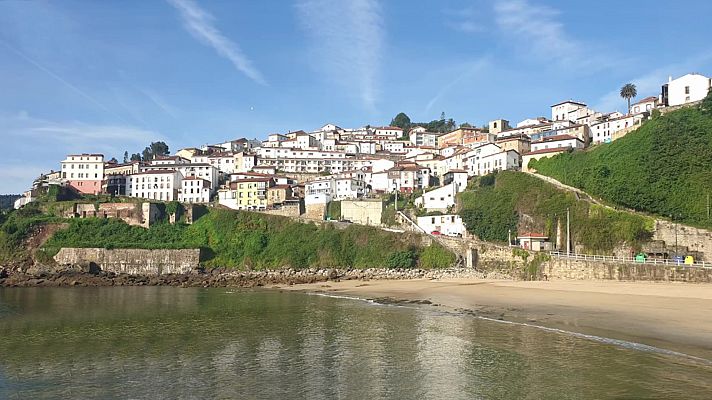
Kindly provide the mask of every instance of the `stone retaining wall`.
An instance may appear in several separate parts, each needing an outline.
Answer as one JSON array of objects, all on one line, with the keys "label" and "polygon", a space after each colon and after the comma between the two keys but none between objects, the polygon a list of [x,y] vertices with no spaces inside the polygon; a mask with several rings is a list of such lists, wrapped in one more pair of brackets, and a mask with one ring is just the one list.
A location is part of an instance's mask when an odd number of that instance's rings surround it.
[{"label": "stone retaining wall", "polygon": [[614,262],[577,260],[562,258],[553,258],[546,262],[542,263],[541,273],[548,279],[571,280],[612,280],[635,281],[665,281],[707,283],[712,283],[712,269],[694,268],[682,266],[639,264],[627,264]]},{"label": "stone retaining wall", "polygon": [[57,263],[61,265],[96,264],[102,271],[135,275],[184,274],[189,273],[199,267],[200,255],[200,249],[161,250],[127,249],[79,248],[62,248],[54,258]]}]

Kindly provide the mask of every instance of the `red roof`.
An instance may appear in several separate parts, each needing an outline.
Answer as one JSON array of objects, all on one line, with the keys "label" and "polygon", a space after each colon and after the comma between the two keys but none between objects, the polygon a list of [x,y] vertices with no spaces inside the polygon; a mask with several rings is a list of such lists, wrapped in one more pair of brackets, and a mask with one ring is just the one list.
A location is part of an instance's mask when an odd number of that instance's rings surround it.
[{"label": "red roof", "polygon": [[518,235],[517,238],[533,238],[544,239],[548,239],[548,236],[540,233],[525,232],[523,233]]},{"label": "red roof", "polygon": [[637,102],[632,104],[632,105],[636,105],[649,102],[653,102],[658,101],[658,97],[654,96],[649,96]]}]

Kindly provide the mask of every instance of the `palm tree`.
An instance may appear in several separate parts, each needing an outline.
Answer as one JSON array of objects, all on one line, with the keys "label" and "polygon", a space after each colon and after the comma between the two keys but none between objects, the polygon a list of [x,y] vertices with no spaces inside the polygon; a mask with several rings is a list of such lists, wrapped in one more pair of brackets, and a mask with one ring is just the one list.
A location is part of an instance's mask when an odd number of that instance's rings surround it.
[{"label": "palm tree", "polygon": [[637,95],[637,90],[635,85],[631,83],[627,83],[621,88],[620,92],[620,96],[625,99],[627,99],[628,105],[628,114],[630,114],[630,103],[631,99],[636,97]]}]

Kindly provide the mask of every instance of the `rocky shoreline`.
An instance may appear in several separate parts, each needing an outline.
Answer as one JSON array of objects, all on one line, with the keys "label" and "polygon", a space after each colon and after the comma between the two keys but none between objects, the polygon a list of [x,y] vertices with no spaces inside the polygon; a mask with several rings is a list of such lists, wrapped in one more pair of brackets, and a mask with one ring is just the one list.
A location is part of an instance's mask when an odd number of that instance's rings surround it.
[{"label": "rocky shoreline", "polygon": [[445,269],[433,270],[411,269],[360,269],[312,268],[299,270],[290,268],[260,271],[240,271],[231,269],[219,268],[208,270],[198,270],[188,274],[169,274],[150,276],[121,274],[99,271],[89,271],[81,268],[60,270],[29,270],[0,268],[0,287],[69,287],[73,286],[86,287],[111,286],[165,286],[188,287],[261,287],[273,285],[288,285],[347,280],[391,280],[468,278],[473,279],[513,279],[501,273],[488,273],[467,269]]}]

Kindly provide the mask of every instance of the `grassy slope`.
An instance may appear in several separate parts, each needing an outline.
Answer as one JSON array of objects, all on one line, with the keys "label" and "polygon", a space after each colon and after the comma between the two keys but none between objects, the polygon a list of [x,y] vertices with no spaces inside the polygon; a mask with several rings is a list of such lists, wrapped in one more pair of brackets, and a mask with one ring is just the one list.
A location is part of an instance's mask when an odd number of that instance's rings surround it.
[{"label": "grassy slope", "polygon": [[712,228],[712,221],[707,218],[707,197],[712,191],[712,115],[704,113],[696,108],[685,108],[648,121],[639,129],[612,143],[600,145],[584,152],[574,152],[536,161],[531,164],[539,173],[547,175],[612,203],[636,210],[667,217],[674,216],[677,220],[700,227]]},{"label": "grassy slope", "polygon": [[58,232],[44,244],[40,256],[50,257],[63,247],[145,248],[150,249],[173,248],[204,248],[206,256],[205,264],[209,266],[265,268],[294,267],[352,267],[356,268],[402,266],[404,262],[412,262],[423,268],[447,267],[454,262],[454,255],[439,245],[421,246],[419,237],[407,234],[396,234],[369,227],[354,225],[342,230],[335,229],[331,224],[318,225],[302,223],[283,217],[215,209],[192,225],[159,223],[148,229],[130,226],[118,220],[93,218],[64,220],[41,213],[41,205],[36,205],[11,214],[0,228],[0,261],[9,262],[26,259],[27,255],[22,243],[33,225],[49,222],[69,222],[69,227]]},{"label": "grassy slope", "polygon": [[473,182],[468,190],[460,194],[460,212],[468,230],[484,240],[506,242],[510,228],[514,237],[516,233],[530,230],[545,233],[553,238],[556,234],[557,219],[565,224],[566,209],[570,207],[572,236],[576,242],[584,245],[585,251],[597,254],[609,253],[616,247],[625,243],[631,246],[636,247],[649,238],[653,223],[651,219],[625,212],[611,210],[582,201],[578,201],[572,193],[566,192],[527,174],[507,171],[496,174],[492,183],[492,176],[483,177]]}]

